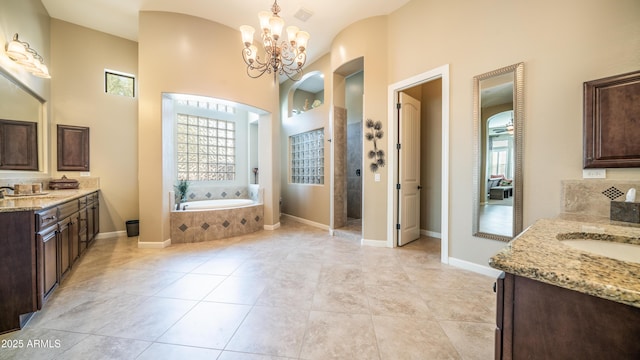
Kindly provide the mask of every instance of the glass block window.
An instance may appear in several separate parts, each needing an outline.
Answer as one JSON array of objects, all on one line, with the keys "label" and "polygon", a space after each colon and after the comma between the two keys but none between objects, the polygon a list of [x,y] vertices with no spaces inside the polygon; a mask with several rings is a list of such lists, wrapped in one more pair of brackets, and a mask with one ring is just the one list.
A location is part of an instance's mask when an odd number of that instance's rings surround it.
[{"label": "glass block window", "polygon": [[221,181],[235,180],[236,167],[235,132],[235,122],[183,114],[177,114],[177,171],[178,179],[185,179],[191,181],[204,181],[208,180]]},{"label": "glass block window", "polygon": [[109,70],[105,70],[105,92],[110,94],[131,97],[135,96],[135,75],[121,73]]},{"label": "glass block window", "polygon": [[176,103],[180,105],[189,106],[203,109],[207,109],[226,113],[231,114],[235,114],[236,110],[234,106],[217,102],[201,100],[191,99],[177,99]]},{"label": "glass block window", "polygon": [[289,136],[290,160],[290,182],[301,184],[324,184],[324,128]]}]

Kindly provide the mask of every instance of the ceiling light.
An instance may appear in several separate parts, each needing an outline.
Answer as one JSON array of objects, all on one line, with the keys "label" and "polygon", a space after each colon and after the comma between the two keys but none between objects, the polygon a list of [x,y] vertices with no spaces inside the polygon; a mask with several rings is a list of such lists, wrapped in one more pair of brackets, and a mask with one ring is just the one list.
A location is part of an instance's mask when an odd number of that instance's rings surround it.
[{"label": "ceiling light", "polygon": [[31,48],[29,44],[18,39],[18,34],[16,33],[13,38],[13,40],[6,44],[6,52],[7,56],[23,67],[37,77],[46,78],[50,78],[47,66],[44,63],[44,59],[35,50]]},{"label": "ceiling light", "polygon": [[253,44],[254,28],[247,25],[241,26],[242,40],[245,46],[242,52],[243,59],[247,66],[247,74],[252,78],[257,78],[266,73],[273,73],[275,81],[278,75],[285,75],[290,79],[296,81],[300,79],[302,74],[302,68],[306,61],[306,48],[310,35],[294,26],[286,27],[287,40],[279,41],[285,24],[283,19],[279,17],[280,8],[275,0],[270,12],[264,11],[258,13],[260,23],[262,46],[264,53],[264,57],[258,56],[258,48]]}]

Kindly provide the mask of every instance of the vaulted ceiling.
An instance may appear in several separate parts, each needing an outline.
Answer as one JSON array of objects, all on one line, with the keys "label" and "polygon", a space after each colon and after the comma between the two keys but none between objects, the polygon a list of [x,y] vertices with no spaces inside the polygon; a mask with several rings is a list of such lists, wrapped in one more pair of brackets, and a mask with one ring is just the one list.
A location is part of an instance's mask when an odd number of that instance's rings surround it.
[{"label": "vaulted ceiling", "polygon": [[[128,39],[137,41],[138,29],[138,12],[143,11],[162,11],[180,13],[204,18],[236,29],[245,24],[258,28],[257,12],[271,9],[272,0],[94,0],[41,0],[51,17]],[[342,29],[355,22],[369,17],[388,14],[405,5],[410,0],[322,0],[281,0],[277,3],[282,9],[280,15],[287,25],[295,25],[311,34],[308,49],[308,63],[312,62],[329,51],[332,40]],[[305,22],[295,16],[301,10],[312,14]],[[238,42],[242,41],[238,34]]]}]

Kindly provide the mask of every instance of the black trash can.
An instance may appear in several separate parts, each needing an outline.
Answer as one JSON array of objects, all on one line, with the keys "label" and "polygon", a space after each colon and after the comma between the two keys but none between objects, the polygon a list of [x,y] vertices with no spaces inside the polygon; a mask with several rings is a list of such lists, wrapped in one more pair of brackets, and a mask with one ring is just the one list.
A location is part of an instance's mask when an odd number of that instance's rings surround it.
[{"label": "black trash can", "polygon": [[134,237],[139,235],[139,220],[128,220],[130,221],[126,221],[126,226],[127,236],[130,237]]}]

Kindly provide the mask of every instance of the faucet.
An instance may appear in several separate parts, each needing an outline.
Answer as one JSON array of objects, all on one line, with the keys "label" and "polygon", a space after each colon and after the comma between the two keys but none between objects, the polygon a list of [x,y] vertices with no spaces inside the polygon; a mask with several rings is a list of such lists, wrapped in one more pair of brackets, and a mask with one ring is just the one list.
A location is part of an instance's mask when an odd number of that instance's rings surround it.
[{"label": "faucet", "polygon": [[5,189],[9,189],[13,191],[14,189],[13,187],[7,186],[1,186],[0,189],[0,199],[4,199],[5,195]]}]

